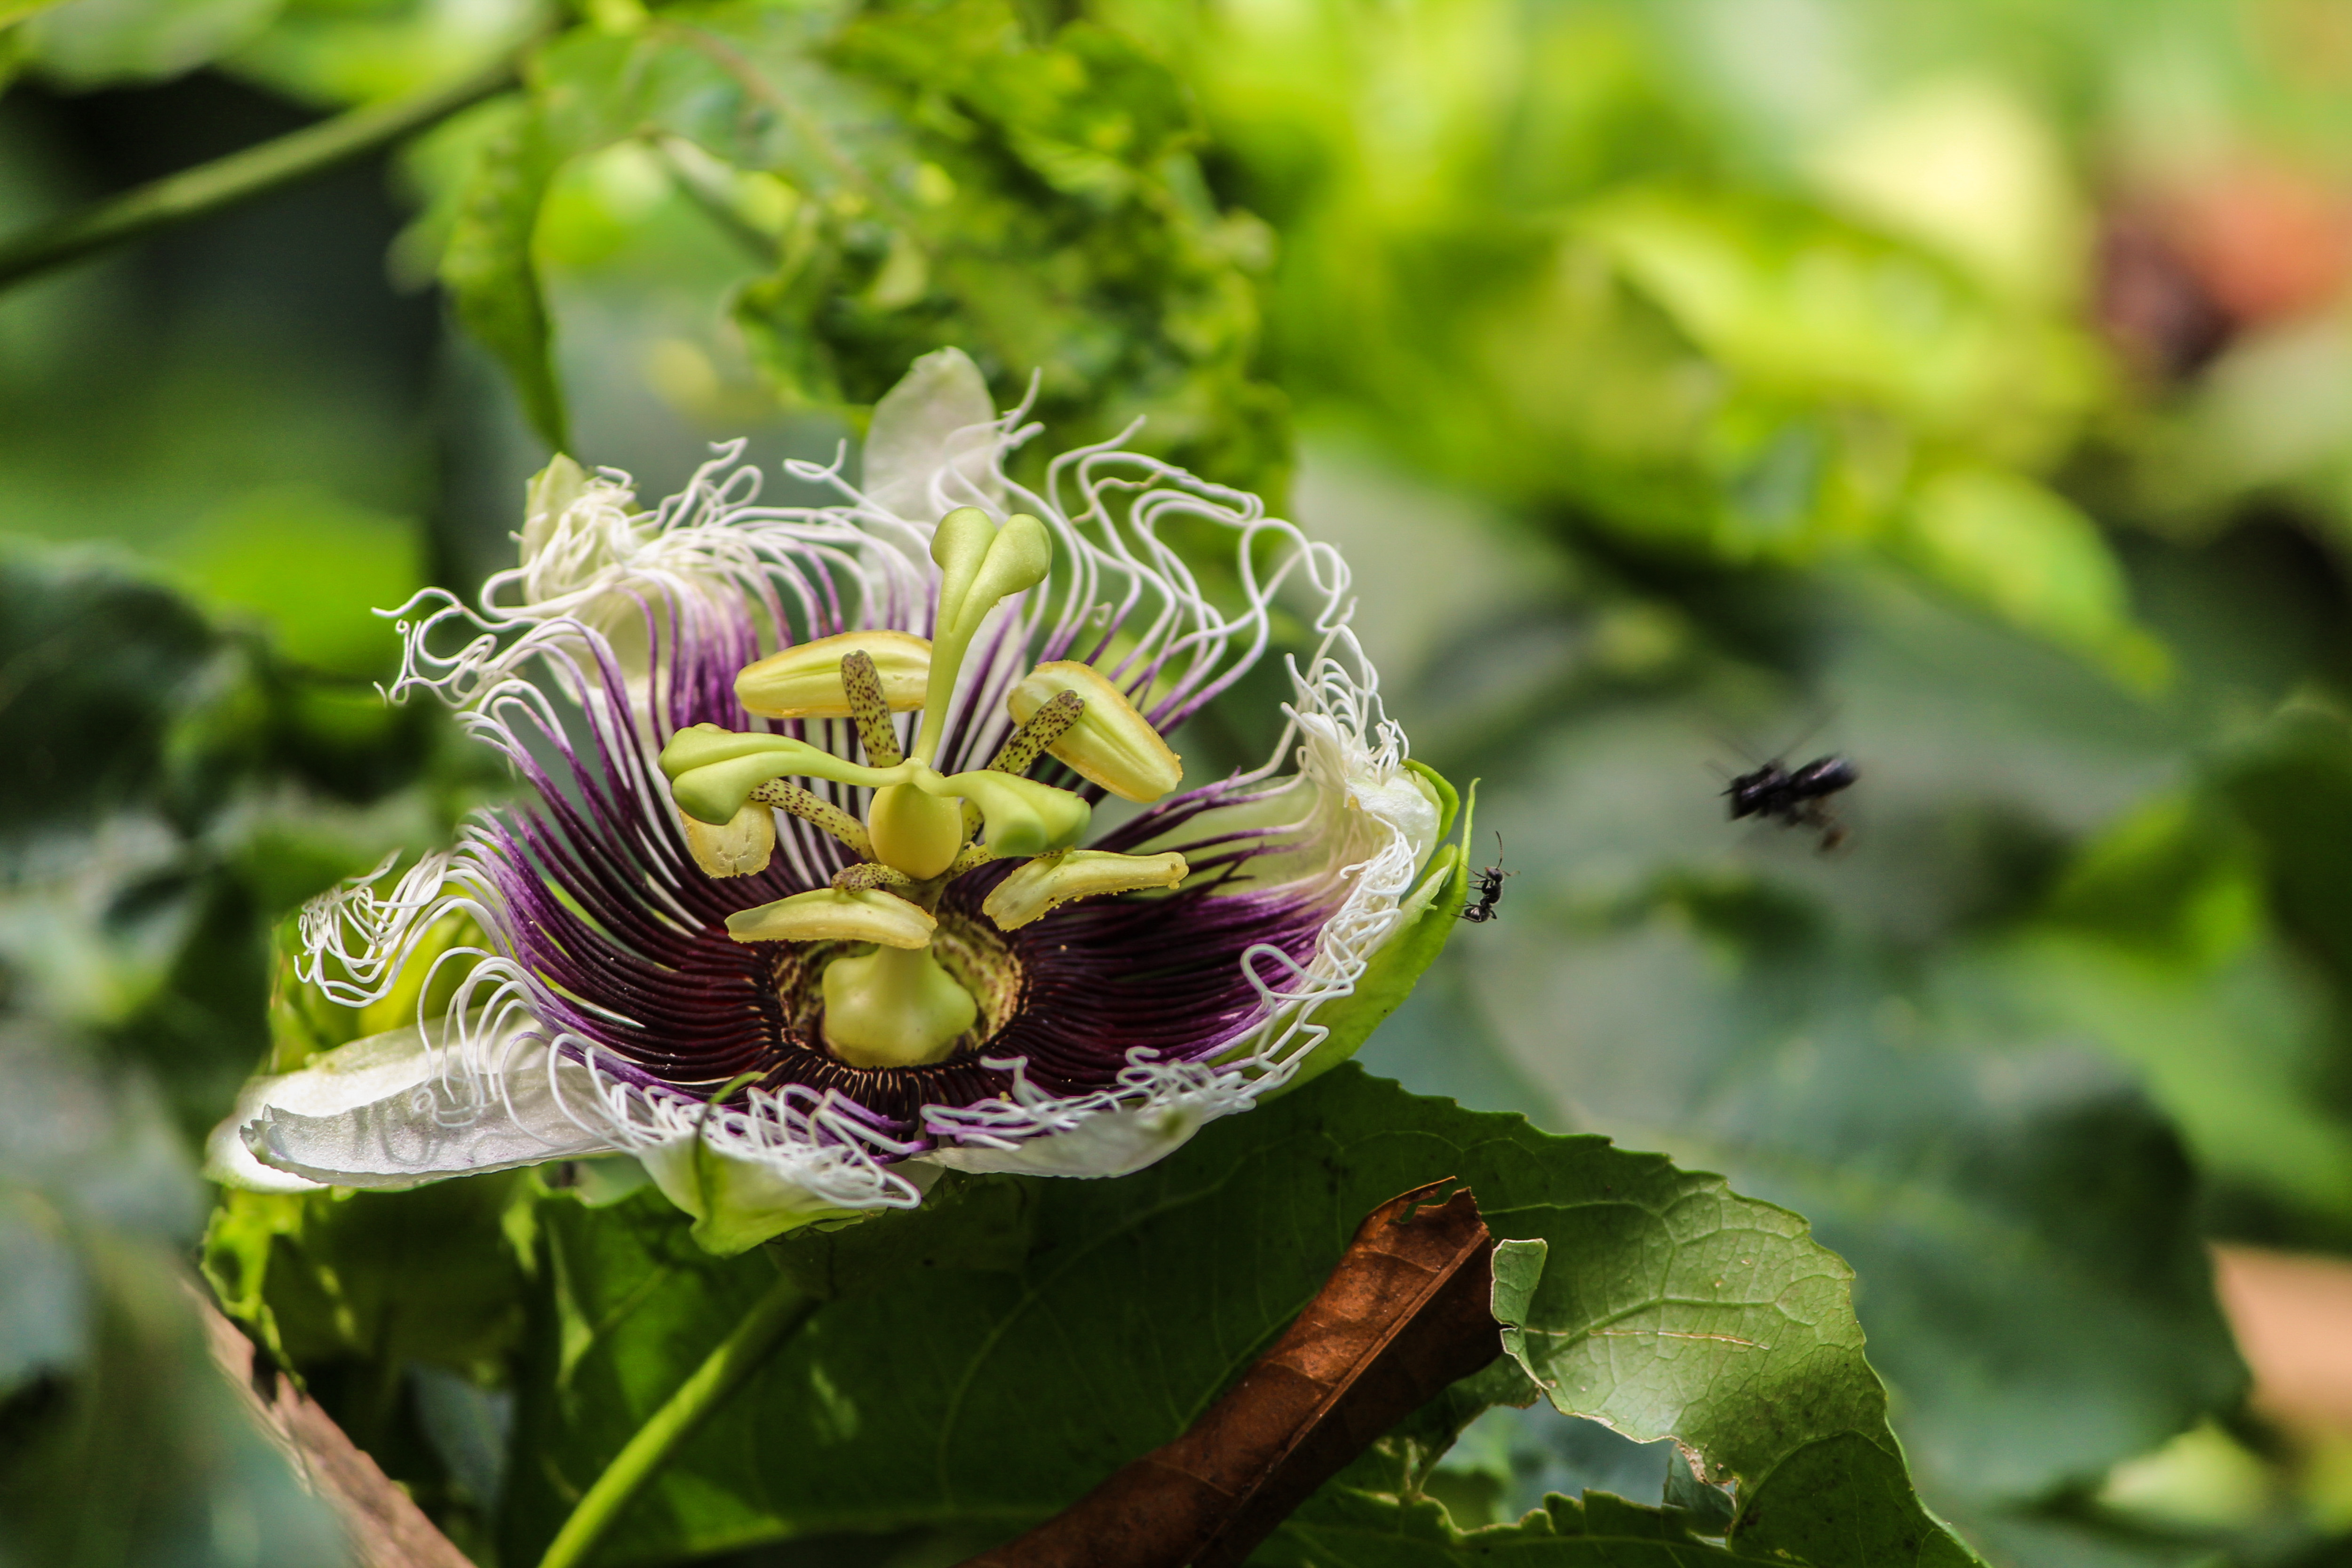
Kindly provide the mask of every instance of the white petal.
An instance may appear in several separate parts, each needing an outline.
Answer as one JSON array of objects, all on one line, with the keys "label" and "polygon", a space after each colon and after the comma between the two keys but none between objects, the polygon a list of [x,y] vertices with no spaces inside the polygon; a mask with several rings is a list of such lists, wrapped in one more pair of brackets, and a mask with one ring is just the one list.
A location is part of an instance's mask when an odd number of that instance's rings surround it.
[{"label": "white petal", "polygon": [[1099,1111],[1076,1119],[1076,1124],[1066,1131],[1035,1137],[1007,1150],[973,1145],[940,1149],[923,1159],[939,1165],[971,1173],[1006,1173],[1044,1176],[1105,1177],[1123,1175],[1146,1168],[1182,1146],[1213,1115],[1205,1108],[1180,1104]]},{"label": "white petal", "polygon": [[359,1040],[315,1058],[310,1066],[294,1073],[255,1078],[243,1088],[232,1113],[215,1127],[207,1139],[205,1177],[215,1182],[268,1192],[311,1191],[326,1184],[260,1163],[244,1142],[243,1130],[274,1108],[317,1118],[341,1114],[391,1095],[411,1090],[432,1074],[431,1056],[418,1030],[409,1027]]},{"label": "white petal", "polygon": [[1416,865],[1425,859],[1436,838],[1440,817],[1438,806],[1417,774],[1401,771],[1381,781],[1366,776],[1352,777],[1349,784],[1350,800],[1367,814],[1392,826],[1402,837]]},{"label": "white petal", "polygon": [[877,402],[864,449],[863,489],[869,501],[902,518],[933,524],[951,507],[982,498],[1001,510],[1003,491],[993,477],[991,459],[996,445],[995,410],[977,365],[960,350],[947,347],[917,359],[906,377]]},{"label": "white petal", "polygon": [[[1108,1093],[1086,1101],[1058,1101],[1028,1084],[1024,1068],[1014,1067],[1012,1102],[1045,1123],[1050,1130],[1036,1135],[1023,1128],[1021,1142],[1005,1147],[992,1146],[983,1129],[979,1139],[938,1148],[919,1159],[956,1170],[1075,1177],[1111,1177],[1139,1171],[1173,1152],[1208,1122],[1247,1107],[1258,1091],[1244,1079],[1197,1067],[1138,1065],[1124,1074],[1131,1096],[1121,1102]],[[971,1140],[974,1128],[967,1121],[955,1130]]]},{"label": "white petal", "polygon": [[[438,1179],[612,1151],[612,1138],[582,1126],[565,1106],[593,1107],[593,1090],[585,1068],[560,1060],[551,1083],[544,1058],[499,1076],[451,1082],[416,1029],[412,1027],[362,1040],[326,1055],[300,1072],[257,1081],[240,1100],[234,1131],[258,1167],[320,1184],[375,1188],[406,1187]],[[224,1160],[218,1179],[255,1182]],[[222,1144],[227,1123],[212,1139]]]}]

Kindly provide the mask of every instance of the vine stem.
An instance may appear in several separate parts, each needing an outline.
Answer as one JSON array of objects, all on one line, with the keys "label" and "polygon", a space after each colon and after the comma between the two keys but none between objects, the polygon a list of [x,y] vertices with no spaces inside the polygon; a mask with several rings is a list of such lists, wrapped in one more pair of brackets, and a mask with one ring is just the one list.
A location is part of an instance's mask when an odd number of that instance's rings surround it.
[{"label": "vine stem", "polygon": [[0,241],[0,290],[100,251],[202,216],[375,151],[515,83],[518,65],[511,58],[483,72],[404,97],[361,108],[201,165],[151,182]]},{"label": "vine stem", "polygon": [[646,1420],[583,1496],[541,1559],[539,1568],[572,1568],[586,1558],[629,1504],[685,1441],[740,1388],[818,1308],[820,1300],[782,1279],[747,1311],[732,1331],[656,1412]]}]

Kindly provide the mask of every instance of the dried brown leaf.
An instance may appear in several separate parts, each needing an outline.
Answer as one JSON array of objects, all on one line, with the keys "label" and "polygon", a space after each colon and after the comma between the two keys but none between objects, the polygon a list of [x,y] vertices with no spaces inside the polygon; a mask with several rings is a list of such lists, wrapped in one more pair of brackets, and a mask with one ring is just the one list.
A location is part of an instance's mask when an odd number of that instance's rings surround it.
[{"label": "dried brown leaf", "polygon": [[1449,1177],[1391,1198],[1369,1215],[1323,1288],[1276,1344],[1181,1436],[1117,1471],[1064,1513],[965,1565],[978,1568],[1234,1568],[1306,1498],[1407,1415],[1500,1354],[1500,1328],[1491,1311],[1493,1244],[1471,1193]]}]

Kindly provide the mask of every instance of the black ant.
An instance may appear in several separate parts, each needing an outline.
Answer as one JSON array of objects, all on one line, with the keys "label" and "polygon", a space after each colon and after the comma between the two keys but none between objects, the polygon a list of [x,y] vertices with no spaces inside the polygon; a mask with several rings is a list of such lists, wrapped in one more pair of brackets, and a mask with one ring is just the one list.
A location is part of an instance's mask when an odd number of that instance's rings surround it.
[{"label": "black ant", "polygon": [[1497,919],[1497,906],[1504,891],[1505,878],[1517,873],[1505,870],[1500,863],[1505,855],[1498,830],[1496,834],[1498,863],[1486,868],[1479,876],[1475,900],[1460,910],[1460,918],[1475,923],[1482,923]]},{"label": "black ant", "polygon": [[1748,816],[1765,816],[1788,826],[1809,826],[1821,834],[1819,849],[1825,854],[1843,844],[1846,830],[1831,811],[1827,798],[1853,786],[1859,779],[1858,767],[1844,757],[1822,756],[1790,771],[1776,759],[1732,779],[1725,793],[1730,799],[1729,816],[1734,821]]}]

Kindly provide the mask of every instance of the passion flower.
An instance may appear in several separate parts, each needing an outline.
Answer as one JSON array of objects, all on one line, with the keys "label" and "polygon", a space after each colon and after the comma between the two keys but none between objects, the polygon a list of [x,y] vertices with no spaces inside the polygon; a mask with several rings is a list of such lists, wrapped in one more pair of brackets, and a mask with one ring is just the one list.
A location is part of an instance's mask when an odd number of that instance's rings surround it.
[{"label": "passion flower", "polygon": [[[246,1185],[392,1187],[551,1159],[633,1154],[714,1250],[734,1251],[798,1225],[915,1205],[940,1168],[1108,1177],[1133,1170],[1354,1047],[1450,929],[1451,850],[1433,856],[1452,792],[1408,758],[1351,631],[1344,563],[1256,500],[1111,443],[1060,456],[1034,492],[1007,478],[1005,458],[1036,432],[1018,408],[998,416],[971,361],[953,350],[928,355],[877,408],[859,485],[835,463],[787,465],[831,504],[766,508],[735,443],[652,511],[637,508],[627,479],[557,459],[530,487],[520,566],[491,580],[477,610],[436,591],[403,610],[406,656],[395,697],[430,690],[506,756],[536,801],[475,819],[456,847],[400,879],[360,878],[305,911],[303,979],[354,1007],[410,989],[446,1010],[254,1082],[213,1140],[214,1174]],[[1192,778],[1170,739],[1266,651],[1279,600],[1318,645],[1292,678],[1285,735],[1266,765],[1218,779]],[[1133,804],[1095,821],[1107,794]]]}]

